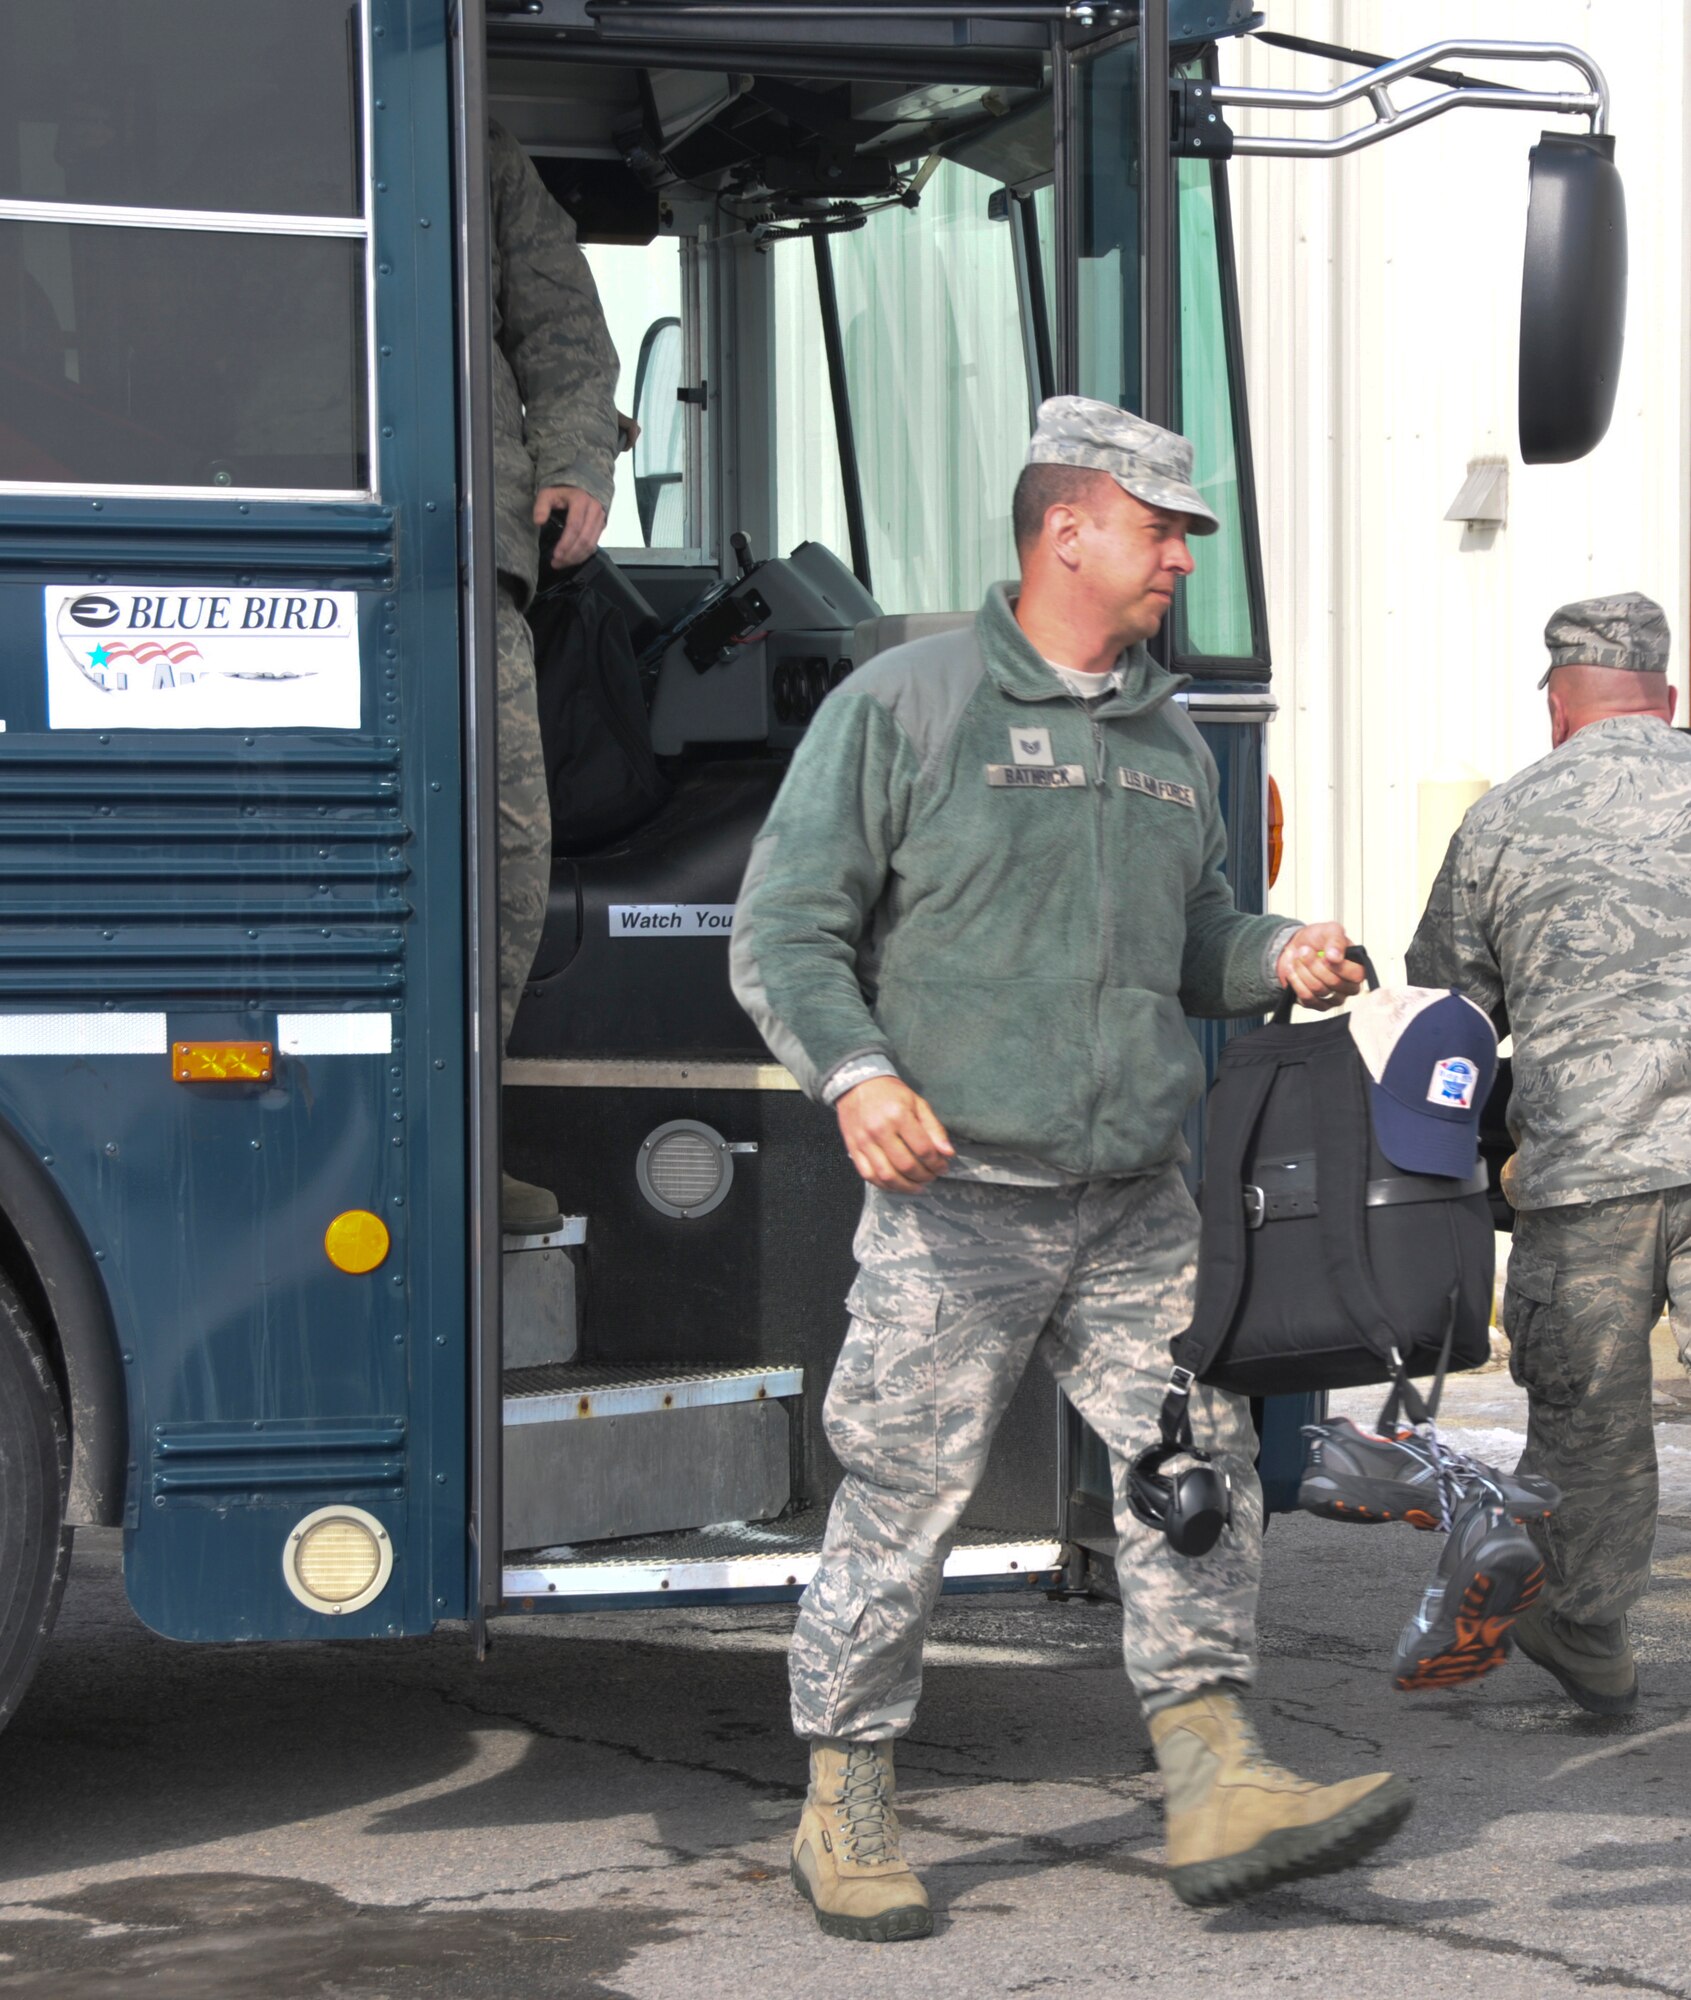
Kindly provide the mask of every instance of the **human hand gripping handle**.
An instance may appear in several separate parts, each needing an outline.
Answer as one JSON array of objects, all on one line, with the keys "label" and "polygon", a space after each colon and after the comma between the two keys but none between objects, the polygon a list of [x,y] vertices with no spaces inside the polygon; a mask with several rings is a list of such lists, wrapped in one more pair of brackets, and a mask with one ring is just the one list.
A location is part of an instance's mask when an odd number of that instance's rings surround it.
[{"label": "human hand gripping handle", "polygon": [[1317,1011],[1332,1009],[1352,997],[1365,978],[1364,966],[1347,956],[1352,945],[1343,925],[1333,921],[1303,926],[1291,936],[1276,962],[1276,978],[1300,1003]]},{"label": "human hand gripping handle", "polygon": [[606,525],[607,509],[591,495],[578,487],[559,485],[540,488],[534,503],[533,518],[536,528],[543,528],[555,514],[562,517],[562,526],[550,558],[550,568],[561,569],[576,566],[585,561],[597,547]]},{"label": "human hand gripping handle", "polygon": [[876,1077],[842,1094],[835,1107],[842,1137],[854,1166],[867,1183],[884,1190],[915,1194],[944,1172],[955,1151],[940,1120],[927,1102],[896,1077]]}]

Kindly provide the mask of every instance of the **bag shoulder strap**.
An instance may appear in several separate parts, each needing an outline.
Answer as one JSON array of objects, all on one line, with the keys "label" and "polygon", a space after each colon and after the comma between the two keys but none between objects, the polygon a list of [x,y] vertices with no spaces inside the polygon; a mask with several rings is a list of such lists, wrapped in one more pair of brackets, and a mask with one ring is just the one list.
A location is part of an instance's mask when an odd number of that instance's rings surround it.
[{"label": "bag shoulder strap", "polygon": [[1244,1284],[1247,1250],[1242,1184],[1245,1165],[1273,1084],[1286,1065],[1281,1061],[1257,1060],[1224,1068],[1208,1098],[1200,1231],[1201,1245],[1193,1319],[1171,1346],[1176,1375],[1196,1380],[1216,1357],[1232,1325]]},{"label": "bag shoulder strap", "polygon": [[1361,1057],[1348,1037],[1334,1038],[1311,1055],[1310,1072],[1317,1105],[1316,1136],[1317,1183],[1321,1191],[1319,1230],[1329,1281],[1358,1338],[1389,1367],[1399,1367],[1405,1340],[1374,1280],[1366,1233],[1371,1117]]}]

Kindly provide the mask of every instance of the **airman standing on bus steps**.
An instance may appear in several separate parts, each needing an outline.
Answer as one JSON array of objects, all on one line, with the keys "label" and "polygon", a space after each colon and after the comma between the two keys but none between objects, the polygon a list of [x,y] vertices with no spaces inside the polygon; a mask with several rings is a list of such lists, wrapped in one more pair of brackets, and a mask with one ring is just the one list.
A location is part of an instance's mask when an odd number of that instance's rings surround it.
[{"label": "airman standing on bus steps", "polygon": [[1637,592],[1563,605],[1545,627],[1552,751],[1479,799],[1453,837],[1407,958],[1414,983],[1455,986],[1487,1010],[1502,1009],[1515,1042],[1509,1124],[1517,1147],[1502,1180],[1516,1214],[1503,1313],[1514,1377],[1529,1393],[1528,1439],[1518,1470],[1549,1478],[1564,1496],[1552,1520],[1534,1529],[1550,1578],[1540,1602],[1514,1625],[1515,1644],[1587,1711],[1624,1715],[1637,1704],[1637,1676],[1625,1619],[1649,1583],[1658,1496],[1650,1334],[1671,1299],[1683,1354],[1691,1349],[1691,740],[1671,727],[1676,691],[1668,681],[1669,631],[1661,607]]},{"label": "airman standing on bus steps", "polygon": [[1193,1430],[1232,1479],[1234,1524],[1208,1557],[1181,1559],[1126,1503],[1128,1463],[1156,1433],[1174,1337],[1190,1318],[1198,1218],[1182,1176],[1182,1119],[1203,1088],[1203,1067],[1183,1016],[1259,1013],[1287,983],[1305,1004],[1332,1005],[1359,980],[1342,927],[1239,914],[1227,884],[1216,765],[1146,647],[1193,562],[1186,538],[1219,526],[1193,485],[1190,443],[1107,404],[1064,396],[1043,404],[1013,505],[1022,583],[993,587],[972,626],[895,648],[856,671],[818,710],[752,854],[734,922],[730,976],[773,1051],[812,1096],[830,1104],[866,1189],[848,1334],[824,1405],[827,1433],[843,1468],[817,1572],[802,1601],[789,1659],[793,1725],[811,1747],[811,1785],[792,1851],[792,1879],[830,1933],[881,1942],[928,1934],[928,1898],[903,1854],[893,1798],[893,1742],[910,1728],[921,1689],[923,1636],[948,1552],[1016,1383],[1037,1353],[1111,1453],[1125,1662],[1165,1776],[1171,1882],[1185,1901],[1216,1904],[1359,1858],[1402,1821],[1408,1789],[1385,1773],[1317,1787],[1266,1762],[1239,1700],[1252,1678],[1262,1509],[1248,1406],[1209,1388],[1193,1393]]},{"label": "airman standing on bus steps", "polygon": [[[532,636],[524,612],[539,582],[539,531],[555,513],[565,520],[551,564],[560,569],[581,563],[597,548],[611,504],[620,426],[613,399],[619,366],[593,279],[568,214],[553,200],[515,138],[495,123],[489,133],[493,260],[495,535],[498,576],[499,968],[502,1053],[543,931],[551,873],[551,815],[538,711]],[[503,1224],[508,1233],[533,1234],[558,1226],[556,1196],[505,1173],[502,1188]]]}]

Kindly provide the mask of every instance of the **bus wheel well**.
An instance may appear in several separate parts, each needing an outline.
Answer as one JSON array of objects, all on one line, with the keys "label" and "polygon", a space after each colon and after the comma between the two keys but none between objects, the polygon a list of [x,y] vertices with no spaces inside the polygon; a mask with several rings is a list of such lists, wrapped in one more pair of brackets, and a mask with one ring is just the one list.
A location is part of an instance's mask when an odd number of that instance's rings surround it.
[{"label": "bus wheel well", "polygon": [[5,1122],[0,1122],[0,1263],[36,1327],[57,1380],[71,1434],[72,1455],[66,1519],[77,1525],[120,1525],[123,1519],[129,1453],[127,1400],[120,1357],[106,1297],[85,1239],[35,1154]]}]

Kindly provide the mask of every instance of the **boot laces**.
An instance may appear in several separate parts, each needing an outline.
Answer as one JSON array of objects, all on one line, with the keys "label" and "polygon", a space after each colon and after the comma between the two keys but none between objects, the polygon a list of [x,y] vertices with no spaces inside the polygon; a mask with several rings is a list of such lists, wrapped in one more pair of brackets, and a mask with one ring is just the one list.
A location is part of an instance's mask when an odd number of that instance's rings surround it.
[{"label": "boot laces", "polygon": [[852,1860],[860,1864],[874,1865],[898,1859],[896,1819],[887,1792],[885,1766],[872,1743],[851,1746],[843,1779],[840,1808]]},{"label": "boot laces", "polygon": [[1238,1764],[1245,1772],[1269,1778],[1282,1779],[1289,1775],[1269,1758],[1261,1743],[1254,1726],[1244,1712],[1235,1710],[1234,1720],[1238,1735]]}]

